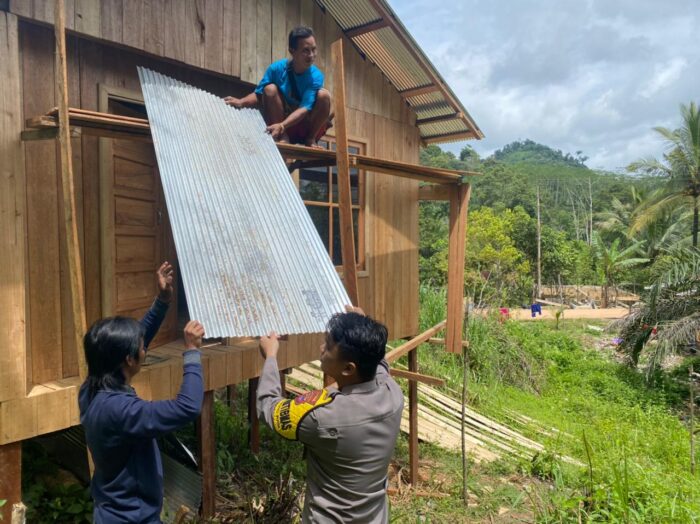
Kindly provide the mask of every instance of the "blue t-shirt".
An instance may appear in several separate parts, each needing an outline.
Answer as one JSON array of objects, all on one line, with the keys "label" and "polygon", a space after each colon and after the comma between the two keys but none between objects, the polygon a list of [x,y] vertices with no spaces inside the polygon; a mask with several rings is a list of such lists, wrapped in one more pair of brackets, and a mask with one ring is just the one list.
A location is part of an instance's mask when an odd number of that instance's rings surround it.
[{"label": "blue t-shirt", "polygon": [[[275,84],[278,88],[289,106],[294,107],[303,107],[310,111],[315,103],[318,90],[323,87],[324,80],[324,76],[319,68],[313,65],[301,74],[294,74],[290,59],[281,59],[271,64],[267,69],[262,79],[254,92],[259,95],[263,94],[264,87],[270,84]],[[302,100],[295,98],[290,78],[293,73],[298,93]]]}]

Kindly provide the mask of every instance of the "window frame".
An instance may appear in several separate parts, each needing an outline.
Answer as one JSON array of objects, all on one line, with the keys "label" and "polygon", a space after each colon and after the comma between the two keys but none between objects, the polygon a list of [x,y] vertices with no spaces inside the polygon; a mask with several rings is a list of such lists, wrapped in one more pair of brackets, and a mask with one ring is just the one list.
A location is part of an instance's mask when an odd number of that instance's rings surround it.
[{"label": "window frame", "polygon": [[[354,167],[350,169],[358,169],[358,203],[351,206],[352,210],[357,210],[357,234],[356,267],[358,271],[366,271],[366,236],[365,232],[366,210],[366,187],[367,175],[365,170]],[[324,209],[328,210],[328,255],[333,261],[334,251],[334,209],[340,209],[340,203],[333,200],[333,171],[336,166],[328,166],[324,168],[313,168],[326,170],[328,189],[327,201],[303,200],[304,206]],[[359,149],[357,154],[367,155],[367,140],[353,137],[348,139],[348,146]],[[331,150],[336,141],[335,136],[327,135],[320,140],[328,145],[323,149]],[[301,178],[301,168],[295,172],[294,177],[298,189],[300,188]],[[334,265],[337,270],[342,270],[342,265]]]}]

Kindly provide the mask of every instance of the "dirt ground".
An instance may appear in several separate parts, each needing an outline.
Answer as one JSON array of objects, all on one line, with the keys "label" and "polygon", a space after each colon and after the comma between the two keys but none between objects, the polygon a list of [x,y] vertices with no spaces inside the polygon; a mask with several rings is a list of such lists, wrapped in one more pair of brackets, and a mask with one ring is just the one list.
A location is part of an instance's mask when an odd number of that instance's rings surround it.
[{"label": "dirt ground", "polygon": [[[627,308],[614,308],[598,309],[579,308],[575,309],[564,309],[562,319],[618,319],[627,315],[629,311]],[[556,310],[542,308],[542,316],[539,315],[532,319],[530,309],[511,309],[509,314],[511,319],[520,320],[542,320],[547,319],[552,320],[556,319]]]}]

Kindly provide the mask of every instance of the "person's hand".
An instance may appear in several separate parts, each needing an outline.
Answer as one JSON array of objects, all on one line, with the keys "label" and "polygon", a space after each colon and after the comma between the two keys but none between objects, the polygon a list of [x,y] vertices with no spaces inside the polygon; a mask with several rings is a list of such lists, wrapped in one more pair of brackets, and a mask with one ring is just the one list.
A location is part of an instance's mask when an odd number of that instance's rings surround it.
[{"label": "person's hand", "polygon": [[228,105],[238,109],[242,108],[243,106],[241,99],[240,99],[230,96],[224,98],[224,102]]},{"label": "person's hand", "polygon": [[201,348],[203,338],[205,334],[205,330],[203,326],[199,321],[191,320],[186,325],[184,329],[185,350],[197,349]]},{"label": "person's hand", "polygon": [[366,315],[362,308],[351,305],[346,305],[345,308],[346,312],[351,313],[356,313],[361,315],[366,316]]},{"label": "person's hand", "polygon": [[279,336],[273,330],[268,336],[264,336],[260,337],[260,351],[264,358],[276,358],[279,350]]},{"label": "person's hand", "polygon": [[161,265],[156,272],[157,283],[159,292],[158,297],[162,302],[170,303],[173,297],[174,291],[173,285],[175,276],[175,271],[173,267],[169,262],[165,261]]},{"label": "person's hand", "polygon": [[284,124],[280,123],[270,124],[266,129],[266,133],[270,134],[274,140],[278,140],[278,139],[282,138],[285,133],[285,128]]}]

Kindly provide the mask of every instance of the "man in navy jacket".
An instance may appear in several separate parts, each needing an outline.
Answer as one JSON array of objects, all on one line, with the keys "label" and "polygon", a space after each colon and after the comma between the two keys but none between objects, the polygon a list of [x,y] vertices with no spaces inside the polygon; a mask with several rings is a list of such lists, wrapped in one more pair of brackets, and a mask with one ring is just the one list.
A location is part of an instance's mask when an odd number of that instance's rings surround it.
[{"label": "man in navy jacket", "polygon": [[89,374],[79,392],[80,417],[95,467],[90,489],[94,502],[94,519],[97,524],[128,523],[159,523],[163,499],[163,471],[156,439],[194,420],[200,413],[203,397],[203,382],[200,351],[204,329],[198,321],[190,321],[184,329],[185,347],[183,355],[183,381],[176,399],[163,401],[147,401],[140,399],[130,385],[145,358],[145,350],[158,331],[172,298],[174,273],[172,266],[166,262],[156,271],[160,293],[141,322],[123,317],[113,317],[97,321],[85,335],[84,344]]}]

